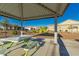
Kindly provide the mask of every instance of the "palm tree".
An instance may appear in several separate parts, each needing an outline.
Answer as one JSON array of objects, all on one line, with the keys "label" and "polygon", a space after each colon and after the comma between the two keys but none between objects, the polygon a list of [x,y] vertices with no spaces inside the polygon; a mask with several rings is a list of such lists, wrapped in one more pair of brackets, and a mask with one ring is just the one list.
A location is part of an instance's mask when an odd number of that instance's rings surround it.
[{"label": "palm tree", "polygon": [[8,18],[4,17],[3,21],[2,22],[3,25],[5,30],[7,30],[7,27],[9,23],[8,20]]},{"label": "palm tree", "polygon": [[3,30],[4,28],[2,24],[2,22],[0,22],[0,29]]},{"label": "palm tree", "polygon": [[4,17],[3,21],[1,22],[4,27],[5,37],[7,37],[6,32],[8,24],[9,24],[8,19],[9,18]]}]

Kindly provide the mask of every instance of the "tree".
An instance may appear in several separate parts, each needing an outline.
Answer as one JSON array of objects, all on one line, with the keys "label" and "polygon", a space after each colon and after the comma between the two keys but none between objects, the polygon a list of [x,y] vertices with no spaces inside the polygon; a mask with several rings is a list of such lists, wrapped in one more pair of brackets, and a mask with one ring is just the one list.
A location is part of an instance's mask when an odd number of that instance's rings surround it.
[{"label": "tree", "polygon": [[6,36],[7,38],[7,33],[6,35],[7,31],[6,33],[7,27],[8,23],[9,25],[8,18],[4,17],[3,21],[1,22],[4,27],[5,38]]},{"label": "tree", "polygon": [[12,33],[13,35],[17,35],[18,34],[16,30],[13,30]]},{"label": "tree", "polygon": [[0,30],[3,30],[4,28],[2,24],[2,22],[0,22]]},{"label": "tree", "polygon": [[47,27],[45,27],[41,26],[39,30],[40,33],[44,33],[47,32]]},{"label": "tree", "polygon": [[3,21],[2,22],[3,27],[4,25],[4,30],[7,30],[7,25],[9,24],[8,19],[9,18],[4,17]]}]

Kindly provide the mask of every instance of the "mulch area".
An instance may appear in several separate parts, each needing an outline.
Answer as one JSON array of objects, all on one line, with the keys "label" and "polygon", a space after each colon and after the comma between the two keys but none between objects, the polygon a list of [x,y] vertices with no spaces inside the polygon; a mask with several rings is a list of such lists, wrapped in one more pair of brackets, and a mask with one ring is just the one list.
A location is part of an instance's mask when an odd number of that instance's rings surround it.
[{"label": "mulch area", "polygon": [[[74,33],[66,32],[62,32],[58,34],[64,39],[71,39],[69,40],[74,39],[79,41],[79,33]],[[46,38],[53,39],[54,35],[53,33],[41,33],[43,34],[38,33],[26,32],[23,33],[26,35],[37,35],[33,37],[40,38]],[[7,34],[6,32],[7,36],[6,34],[7,37],[16,36],[12,34],[12,30],[9,30]],[[5,33],[1,33],[4,31],[0,31],[0,38],[1,38],[5,37]],[[17,35],[20,35],[20,31],[18,31],[19,34]]]},{"label": "mulch area", "polygon": [[79,40],[79,33],[73,33],[67,32],[63,32],[59,34],[63,37],[61,38],[65,39],[75,40]]},{"label": "mulch area", "polygon": [[[59,32],[60,37],[62,37],[64,39],[74,40],[79,41],[79,33],[75,33],[65,32],[61,32],[60,34]],[[53,39],[54,38],[54,34],[52,33],[42,33],[44,34],[39,34],[33,37],[40,38],[46,38]]]},{"label": "mulch area", "polygon": [[[11,30],[3,31],[5,30],[0,30],[0,38],[11,37],[16,35],[11,32],[13,32],[13,30]],[[18,34],[17,35],[20,35],[20,31],[17,31]]]},{"label": "mulch area", "polygon": [[39,34],[35,36],[32,37],[40,38],[51,39],[53,39],[54,35],[53,33],[41,33],[43,34]]}]

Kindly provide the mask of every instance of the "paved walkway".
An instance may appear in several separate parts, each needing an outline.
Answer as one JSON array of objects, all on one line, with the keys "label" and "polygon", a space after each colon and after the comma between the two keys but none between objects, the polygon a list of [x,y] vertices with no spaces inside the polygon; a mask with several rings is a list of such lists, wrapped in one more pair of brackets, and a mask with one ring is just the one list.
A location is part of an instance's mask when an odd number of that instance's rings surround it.
[{"label": "paved walkway", "polygon": [[69,39],[66,40],[62,39],[62,41],[63,41],[66,48],[69,53],[70,56],[79,56],[79,42],[72,40],[67,40]]}]

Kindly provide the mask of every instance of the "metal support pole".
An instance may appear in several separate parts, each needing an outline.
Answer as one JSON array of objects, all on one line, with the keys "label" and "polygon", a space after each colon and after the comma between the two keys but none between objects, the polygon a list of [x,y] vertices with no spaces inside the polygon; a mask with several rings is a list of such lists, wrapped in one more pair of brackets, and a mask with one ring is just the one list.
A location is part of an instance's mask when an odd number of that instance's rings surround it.
[{"label": "metal support pole", "polygon": [[21,38],[23,35],[23,21],[21,21],[21,29],[20,34],[21,32]]},{"label": "metal support pole", "polygon": [[55,24],[54,29],[54,43],[57,44],[58,35],[57,30],[57,16],[54,17],[55,21],[54,19]]},{"label": "metal support pole", "polygon": [[[21,38],[23,35],[23,19],[21,22]],[[21,10],[21,15],[23,18],[23,4],[22,3],[20,4],[21,8],[20,6]]]}]

